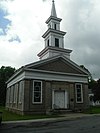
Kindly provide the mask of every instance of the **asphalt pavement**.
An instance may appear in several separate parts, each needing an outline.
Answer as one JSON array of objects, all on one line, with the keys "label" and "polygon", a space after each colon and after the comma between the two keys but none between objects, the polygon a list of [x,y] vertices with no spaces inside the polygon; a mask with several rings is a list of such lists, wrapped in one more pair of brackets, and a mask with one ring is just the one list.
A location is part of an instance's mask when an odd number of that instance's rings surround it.
[{"label": "asphalt pavement", "polygon": [[2,122],[1,126],[5,125],[8,126],[15,126],[22,125],[22,126],[33,123],[36,124],[34,123],[38,124],[39,123],[41,125],[45,123],[56,122],[67,120],[78,119],[79,118],[92,116],[96,116],[100,115],[100,114],[91,114],[77,113],[70,113],[66,114],[61,114],[60,117],[52,118],[37,119],[27,120],[13,121],[6,121]]},{"label": "asphalt pavement", "polygon": [[65,133],[65,132],[70,133],[87,133],[89,132],[94,133],[99,133],[100,131],[100,114],[91,114],[75,113],[72,113],[68,114],[63,114],[59,117],[55,118],[51,118],[41,119],[30,120],[16,121],[2,122],[2,124],[0,128],[0,133],[31,133],[35,132],[34,133]]}]

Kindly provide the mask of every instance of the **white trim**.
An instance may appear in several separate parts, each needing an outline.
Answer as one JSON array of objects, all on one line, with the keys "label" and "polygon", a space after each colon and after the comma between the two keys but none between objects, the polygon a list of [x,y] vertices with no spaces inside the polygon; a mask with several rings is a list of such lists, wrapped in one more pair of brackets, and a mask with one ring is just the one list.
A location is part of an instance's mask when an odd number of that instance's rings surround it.
[{"label": "white trim", "polygon": [[[76,103],[83,103],[83,91],[82,84],[78,83],[75,84],[75,89],[76,99]],[[80,90],[81,88],[81,101],[77,101],[77,90],[76,85],[80,85],[81,86]]]},{"label": "white trim", "polygon": [[49,71],[45,70],[33,69],[25,69],[26,71],[35,72],[45,73],[59,75],[60,74],[61,75],[74,76],[87,77],[89,77],[87,75],[83,74],[79,74],[71,73],[61,72]]},{"label": "white trim", "polygon": [[[42,104],[42,81],[38,80],[33,80],[33,84],[32,97],[32,103],[35,104]],[[39,102],[34,102],[34,82],[40,82],[41,84],[41,101]]]},{"label": "white trim", "polygon": [[53,73],[44,73],[41,71],[42,72],[38,71],[40,72],[32,71],[34,72],[30,71],[26,71],[25,76],[25,78],[30,79],[37,79],[41,80],[39,79],[44,80],[49,80],[53,81],[51,80],[58,81],[62,81],[75,82],[79,82],[88,83],[88,81],[87,77],[82,75],[78,76],[74,75],[76,76],[72,75],[74,76],[65,74]]},{"label": "white trim", "polygon": [[7,84],[7,88],[20,81],[26,78],[27,79],[34,79],[41,80],[39,79],[44,80],[49,80],[53,81],[51,80],[57,81],[61,81],[74,82],[78,82],[82,83],[80,82],[87,83],[88,83],[87,75],[79,74],[64,73],[58,72],[54,72],[42,70],[32,69],[25,69],[25,71],[17,77]]},{"label": "white trim", "polygon": [[25,72],[22,73],[13,79],[7,84],[7,88],[11,86],[25,78]]}]

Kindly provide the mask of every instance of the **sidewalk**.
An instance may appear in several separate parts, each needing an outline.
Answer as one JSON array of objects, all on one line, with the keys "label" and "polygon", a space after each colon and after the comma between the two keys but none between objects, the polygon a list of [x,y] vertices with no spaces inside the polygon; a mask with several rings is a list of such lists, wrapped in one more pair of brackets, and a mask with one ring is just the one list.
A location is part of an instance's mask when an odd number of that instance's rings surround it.
[{"label": "sidewalk", "polygon": [[63,114],[59,116],[61,117],[53,118],[47,118],[41,119],[27,120],[13,121],[8,121],[2,122],[2,125],[25,125],[29,124],[34,123],[38,124],[39,122],[39,124],[42,123],[58,122],[60,121],[71,120],[79,118],[92,116],[99,115],[100,115],[100,114],[90,114],[76,113],[69,113],[67,114]]}]

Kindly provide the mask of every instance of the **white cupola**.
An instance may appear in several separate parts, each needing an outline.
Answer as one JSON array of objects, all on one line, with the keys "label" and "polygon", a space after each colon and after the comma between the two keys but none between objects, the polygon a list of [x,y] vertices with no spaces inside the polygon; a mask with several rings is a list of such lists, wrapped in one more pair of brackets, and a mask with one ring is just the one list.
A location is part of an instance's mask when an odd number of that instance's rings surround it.
[{"label": "white cupola", "polygon": [[50,16],[47,20],[46,23],[48,27],[48,30],[44,33],[42,37],[44,38],[45,44],[45,48],[37,55],[41,58],[39,59],[43,59],[58,55],[60,54],[66,56],[68,58],[70,58],[70,54],[72,51],[73,50],[65,49],[64,48],[64,35],[67,33],[63,31],[60,31],[60,23],[62,19],[57,17],[55,5],[54,0],[52,2],[51,16],[50,14]]}]

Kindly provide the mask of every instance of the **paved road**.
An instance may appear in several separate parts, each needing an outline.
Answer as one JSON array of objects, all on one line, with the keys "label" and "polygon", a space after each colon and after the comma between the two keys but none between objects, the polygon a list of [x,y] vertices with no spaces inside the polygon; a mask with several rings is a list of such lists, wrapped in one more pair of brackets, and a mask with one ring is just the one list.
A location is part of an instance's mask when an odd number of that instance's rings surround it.
[{"label": "paved road", "polygon": [[67,120],[56,122],[45,122],[31,123],[15,125],[10,124],[9,126],[5,124],[0,127],[0,133],[100,133],[100,116],[91,116],[87,117],[79,118],[71,120]]}]

